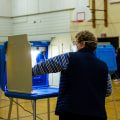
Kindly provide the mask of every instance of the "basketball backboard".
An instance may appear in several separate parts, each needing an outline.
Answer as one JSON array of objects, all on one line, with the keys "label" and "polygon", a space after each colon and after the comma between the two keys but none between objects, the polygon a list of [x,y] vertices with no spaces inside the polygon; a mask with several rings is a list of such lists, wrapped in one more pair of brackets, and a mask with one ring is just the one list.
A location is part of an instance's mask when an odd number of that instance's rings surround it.
[{"label": "basketball backboard", "polygon": [[83,22],[91,20],[92,17],[91,12],[89,8],[85,6],[80,6],[78,7],[73,11],[72,16],[72,22]]}]

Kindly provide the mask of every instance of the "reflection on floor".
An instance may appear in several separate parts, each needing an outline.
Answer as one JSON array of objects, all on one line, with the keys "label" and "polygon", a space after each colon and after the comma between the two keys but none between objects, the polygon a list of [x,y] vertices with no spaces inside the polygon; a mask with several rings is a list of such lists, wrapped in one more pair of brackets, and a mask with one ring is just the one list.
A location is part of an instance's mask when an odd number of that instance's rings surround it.
[{"label": "reflection on floor", "polygon": [[[113,89],[114,94],[107,98],[106,99],[106,108],[108,119],[109,120],[120,120],[120,81],[112,81]],[[23,109],[22,107],[19,107],[19,120],[33,120],[33,117],[31,113],[28,113],[33,111],[32,109],[32,105],[30,100],[18,99],[19,104],[23,106],[25,108]],[[42,100],[37,100],[36,109],[37,116],[36,120],[48,120],[47,117],[47,99],[40,99]],[[9,100],[6,96],[5,98],[3,91],[1,94],[0,107],[0,120],[7,120],[9,107]],[[57,98],[50,98],[50,120],[59,120],[58,116],[56,116],[54,112],[55,112],[56,102]],[[11,120],[16,120],[17,118],[17,106],[14,102],[12,109]],[[16,99],[13,100],[16,101]],[[25,109],[26,109],[26,111],[24,110]]]}]

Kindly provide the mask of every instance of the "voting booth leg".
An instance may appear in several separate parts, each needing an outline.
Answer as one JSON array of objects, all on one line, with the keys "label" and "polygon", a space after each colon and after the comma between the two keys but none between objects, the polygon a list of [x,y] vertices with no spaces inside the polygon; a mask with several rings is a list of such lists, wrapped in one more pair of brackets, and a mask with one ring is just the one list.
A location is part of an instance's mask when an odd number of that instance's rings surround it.
[{"label": "voting booth leg", "polygon": [[[8,116],[8,120],[10,120],[11,116],[12,108],[13,102],[13,98],[9,98],[10,100],[9,111]],[[17,111],[17,120],[19,120],[19,114],[18,103],[18,99],[16,97],[16,101]]]},{"label": "voting booth leg", "polygon": [[32,108],[33,109],[34,108],[33,101],[34,100],[31,100]]},{"label": "voting booth leg", "polygon": [[1,100],[1,87],[0,89],[0,102]]},{"label": "voting booth leg", "polygon": [[114,92],[114,90],[112,94],[113,98],[114,106],[115,110],[116,120],[118,120],[117,110],[115,101]]},{"label": "voting booth leg", "polygon": [[50,98],[48,98],[48,120],[50,120]]},{"label": "voting booth leg", "polygon": [[8,116],[8,120],[10,120],[12,108],[13,100],[13,98],[9,98],[10,100],[9,111]]},{"label": "voting booth leg", "polygon": [[116,74],[118,73],[114,73],[116,78],[116,79],[120,79],[118,75]]},{"label": "voting booth leg", "polygon": [[17,120],[19,120],[19,111],[18,106],[19,108],[18,103],[18,98],[16,98],[16,102],[17,112]]},{"label": "voting booth leg", "polygon": [[31,101],[33,102],[33,120],[36,120],[36,100]]},{"label": "voting booth leg", "polygon": [[[116,106],[114,94],[114,91],[112,87],[112,94],[114,105],[115,110],[116,120],[118,120],[118,118]],[[111,79],[111,75],[109,73],[110,81]]]}]

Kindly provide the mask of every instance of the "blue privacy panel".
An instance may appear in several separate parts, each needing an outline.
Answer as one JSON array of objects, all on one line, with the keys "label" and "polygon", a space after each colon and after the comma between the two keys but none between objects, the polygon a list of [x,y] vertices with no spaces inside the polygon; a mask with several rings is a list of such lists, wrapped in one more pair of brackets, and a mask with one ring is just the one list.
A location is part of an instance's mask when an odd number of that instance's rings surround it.
[{"label": "blue privacy panel", "polygon": [[50,44],[50,42],[42,41],[28,41],[31,43],[31,47],[48,47]]},{"label": "blue privacy panel", "polygon": [[[46,49],[46,51],[45,52],[41,52],[40,55],[39,53],[36,59],[37,63],[43,60],[48,59],[48,47],[50,43],[51,42],[41,41],[30,41],[31,45],[31,47],[45,47]],[[41,86],[39,87],[44,86],[49,86],[48,77],[48,75],[46,74],[41,74],[43,75],[36,76],[32,78],[32,82],[33,86]]]},{"label": "blue privacy panel", "polygon": [[5,63],[4,65],[5,61],[4,63],[5,57],[5,52],[4,45],[0,45],[0,88],[4,89],[6,83],[4,81],[4,73]]},{"label": "blue privacy panel", "polygon": [[109,72],[109,73],[113,72],[117,70],[117,66],[115,52],[115,48],[111,45],[98,45],[96,50],[95,53],[96,56],[107,64]]},{"label": "blue privacy panel", "polygon": [[[2,66],[1,68],[1,64],[2,58],[1,60],[2,54],[2,45],[0,45],[0,73],[2,72],[1,70]],[[1,81],[2,77],[1,79],[2,75],[0,74],[0,89],[1,87]]]},{"label": "blue privacy panel", "polygon": [[[2,59],[2,53],[3,45],[0,45],[0,73],[2,72],[1,69],[2,71],[1,67],[2,69],[2,63],[1,65]],[[1,85],[2,75],[0,74],[0,87],[1,89]]]},{"label": "blue privacy panel", "polygon": [[[6,54],[7,42],[5,42],[3,46],[2,44],[0,47],[0,87],[1,87],[4,92],[6,88],[7,90],[7,81],[6,66]],[[32,86],[35,87],[48,87],[49,85],[48,78],[47,74],[43,74],[43,75],[33,77],[32,80]],[[48,47],[50,43],[51,42],[42,41],[44,42],[40,41],[30,41],[31,45],[31,47],[45,47],[46,49],[45,53],[44,51],[44,57],[45,55],[44,59],[47,59],[48,57]]]}]

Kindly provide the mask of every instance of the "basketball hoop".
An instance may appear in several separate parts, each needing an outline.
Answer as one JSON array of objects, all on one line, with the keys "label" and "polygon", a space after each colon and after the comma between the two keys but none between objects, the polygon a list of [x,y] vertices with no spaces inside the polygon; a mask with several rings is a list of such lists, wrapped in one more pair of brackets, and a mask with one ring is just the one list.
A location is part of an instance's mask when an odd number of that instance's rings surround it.
[{"label": "basketball hoop", "polygon": [[83,22],[85,20],[78,20],[75,22]]},{"label": "basketball hoop", "polygon": [[[72,22],[81,22],[85,21],[85,12],[77,12],[76,15],[76,19],[73,18]],[[73,17],[74,17],[74,16],[73,15]]]},{"label": "basketball hoop", "polygon": [[73,11],[72,16],[72,21],[73,23],[78,22],[82,22],[89,21],[92,17],[91,18],[91,13],[90,9],[85,6],[80,6],[78,7]]},{"label": "basketball hoop", "polygon": [[78,22],[83,22],[85,20],[75,20],[77,21],[72,21],[73,23]]}]

